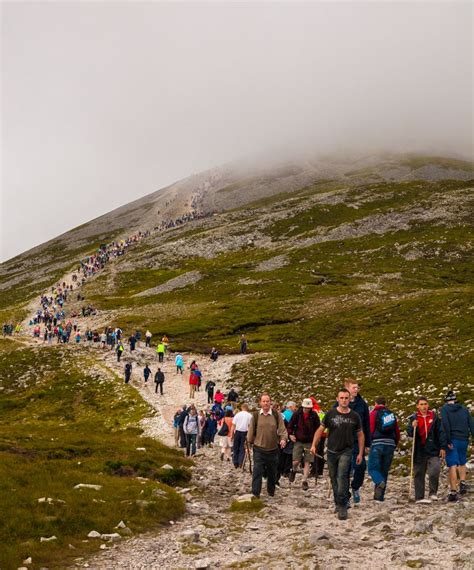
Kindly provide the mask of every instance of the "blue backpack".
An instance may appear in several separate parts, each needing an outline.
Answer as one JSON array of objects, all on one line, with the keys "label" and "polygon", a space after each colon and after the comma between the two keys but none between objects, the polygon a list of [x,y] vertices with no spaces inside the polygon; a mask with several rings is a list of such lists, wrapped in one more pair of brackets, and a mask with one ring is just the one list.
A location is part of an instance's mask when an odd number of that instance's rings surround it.
[{"label": "blue backpack", "polygon": [[378,411],[376,419],[376,424],[377,430],[380,434],[390,436],[394,435],[395,431],[396,421],[396,417],[394,413],[389,409],[385,407]]}]

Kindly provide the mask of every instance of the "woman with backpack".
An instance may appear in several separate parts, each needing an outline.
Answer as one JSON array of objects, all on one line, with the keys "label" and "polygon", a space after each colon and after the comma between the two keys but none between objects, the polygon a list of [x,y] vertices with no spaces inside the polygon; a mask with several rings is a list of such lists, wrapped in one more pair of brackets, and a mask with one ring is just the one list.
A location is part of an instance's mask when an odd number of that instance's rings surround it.
[{"label": "woman with backpack", "polygon": [[218,423],[218,433],[216,434],[220,436],[220,446],[221,450],[220,455],[221,461],[223,461],[225,456],[229,463],[231,459],[232,443],[230,436],[231,434],[233,413],[232,410],[227,410],[224,416]]},{"label": "woman with backpack", "polygon": [[192,456],[196,455],[196,448],[197,440],[199,436],[200,432],[200,423],[196,408],[192,405],[189,412],[184,421],[183,427],[185,435],[186,441],[186,456]]},{"label": "woman with backpack", "polygon": [[372,444],[370,450],[368,464],[368,472],[375,486],[374,493],[374,500],[380,501],[384,501],[389,471],[392,462],[395,449],[399,442],[400,438],[400,433],[396,415],[386,407],[386,401],[384,397],[380,396],[375,399],[375,407],[370,413],[369,418]]}]

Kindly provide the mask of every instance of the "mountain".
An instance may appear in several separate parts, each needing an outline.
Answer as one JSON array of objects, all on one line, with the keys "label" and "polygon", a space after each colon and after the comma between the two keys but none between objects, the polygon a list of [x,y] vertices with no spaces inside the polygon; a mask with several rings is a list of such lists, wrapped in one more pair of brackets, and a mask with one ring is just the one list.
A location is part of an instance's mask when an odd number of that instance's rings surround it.
[{"label": "mountain", "polygon": [[[44,345],[33,341],[29,321],[39,306],[39,296],[78,268],[80,261],[103,245],[136,236],[124,254],[110,260],[69,297],[64,309],[82,331],[120,325],[126,338],[137,330],[153,332],[153,342],[168,334],[172,347],[204,361],[213,345],[221,354],[222,365],[234,364],[226,379],[254,404],[262,390],[269,390],[277,403],[315,395],[325,410],[333,403],[335,391],[345,377],[357,377],[368,400],[382,394],[403,423],[420,393],[438,408],[448,387],[454,389],[463,403],[473,405],[473,165],[446,157],[393,156],[346,158],[305,158],[291,163],[226,165],[191,177],[128,204],[0,265],[0,319],[4,322],[23,322],[23,334],[0,340],[0,480],[9,482],[0,491],[0,500],[9,513],[0,524],[0,541],[11,546],[0,555],[0,565],[18,567],[31,553],[37,565],[63,568],[66,560],[94,550],[99,542],[83,541],[90,531],[111,532],[122,517],[136,533],[182,516],[186,501],[172,488],[189,480],[189,463],[180,454],[142,433],[151,420],[163,428],[163,420],[122,377],[113,353],[80,343]],[[247,335],[251,357],[235,363],[241,335]],[[74,489],[80,483],[104,487],[91,503],[89,492]],[[139,352],[134,361],[136,375],[150,355]],[[94,307],[96,314],[86,318],[78,316],[85,305]],[[404,469],[406,441],[396,465]],[[39,539],[58,535],[58,540],[43,546]],[[202,368],[212,377],[212,367]]]}]

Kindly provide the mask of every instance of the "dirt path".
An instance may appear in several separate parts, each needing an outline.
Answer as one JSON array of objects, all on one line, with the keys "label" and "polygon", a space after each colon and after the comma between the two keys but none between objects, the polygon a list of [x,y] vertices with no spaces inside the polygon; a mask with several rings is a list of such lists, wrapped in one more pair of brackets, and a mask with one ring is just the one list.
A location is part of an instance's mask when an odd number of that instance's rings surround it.
[{"label": "dirt path", "polygon": [[[406,496],[407,478],[394,477],[390,480],[385,503],[375,503],[371,498],[372,484],[367,480],[363,488],[361,504],[350,509],[349,521],[337,521],[325,478],[316,485],[312,481],[309,491],[302,491],[298,477],[292,487],[285,478],[274,499],[262,494],[265,507],[258,513],[232,514],[228,509],[233,500],[250,492],[250,475],[234,468],[230,463],[220,461],[218,448],[198,450],[190,488],[182,491],[187,500],[187,513],[184,518],[157,532],[144,535],[110,547],[87,562],[77,565],[96,569],[235,568],[375,568],[427,567],[432,568],[471,568],[471,543],[474,531],[472,523],[467,522],[473,513],[472,503],[468,498],[453,506],[443,501],[424,506],[408,503]],[[153,374],[158,366],[152,349],[137,348],[132,358],[134,365],[132,384],[157,411],[157,415],[145,421],[146,434],[173,445],[171,422],[176,408],[189,401],[187,375],[176,375],[172,359],[165,361],[163,368],[166,377],[163,396],[155,395],[152,384],[144,385],[141,368],[149,361]],[[233,364],[245,357],[237,356],[221,356],[215,364],[202,357],[196,357],[205,379],[211,377],[222,387],[228,378]],[[102,357],[106,365],[123,375],[124,362],[117,364],[114,355],[107,351]],[[199,409],[206,406],[205,392],[198,392],[195,401]],[[195,356],[185,355],[187,365]],[[446,491],[443,480],[441,496]]]}]

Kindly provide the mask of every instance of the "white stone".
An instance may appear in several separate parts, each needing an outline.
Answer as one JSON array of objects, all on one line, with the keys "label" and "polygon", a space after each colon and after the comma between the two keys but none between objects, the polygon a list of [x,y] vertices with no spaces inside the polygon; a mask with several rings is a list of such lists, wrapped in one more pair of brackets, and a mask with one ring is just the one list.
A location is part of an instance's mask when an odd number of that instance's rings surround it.
[{"label": "white stone", "polygon": [[122,538],[120,534],[116,533],[113,533],[109,534],[102,534],[101,537],[102,540],[105,540],[113,542],[119,541]]},{"label": "white stone", "polygon": [[106,544],[101,544],[100,547],[100,549],[105,550],[107,548]]},{"label": "white stone", "polygon": [[126,526],[126,525],[122,519],[116,526],[115,528],[125,528]]},{"label": "white stone", "polygon": [[195,569],[198,570],[205,570],[209,568],[210,567],[210,563],[209,559],[200,559],[195,562]]},{"label": "white stone", "polygon": [[32,563],[32,557],[29,557],[24,560],[23,559],[23,564],[28,565]]},{"label": "white stone", "polygon": [[90,484],[85,484],[81,483],[74,486],[74,489],[89,489],[100,490],[102,489],[102,485]]},{"label": "white stone", "polygon": [[53,535],[54,536],[48,537],[40,537],[40,542],[48,542],[52,541],[57,540],[57,537]]},{"label": "white stone", "polygon": [[93,530],[89,532],[87,536],[89,538],[99,538],[101,537],[101,533],[98,532],[94,530]]},{"label": "white stone", "polygon": [[164,464],[161,468],[161,469],[165,469],[169,470],[170,469],[174,469],[173,466],[172,466],[168,464]]},{"label": "white stone", "polygon": [[146,448],[142,447],[137,447],[136,450],[139,451],[146,452]]}]

